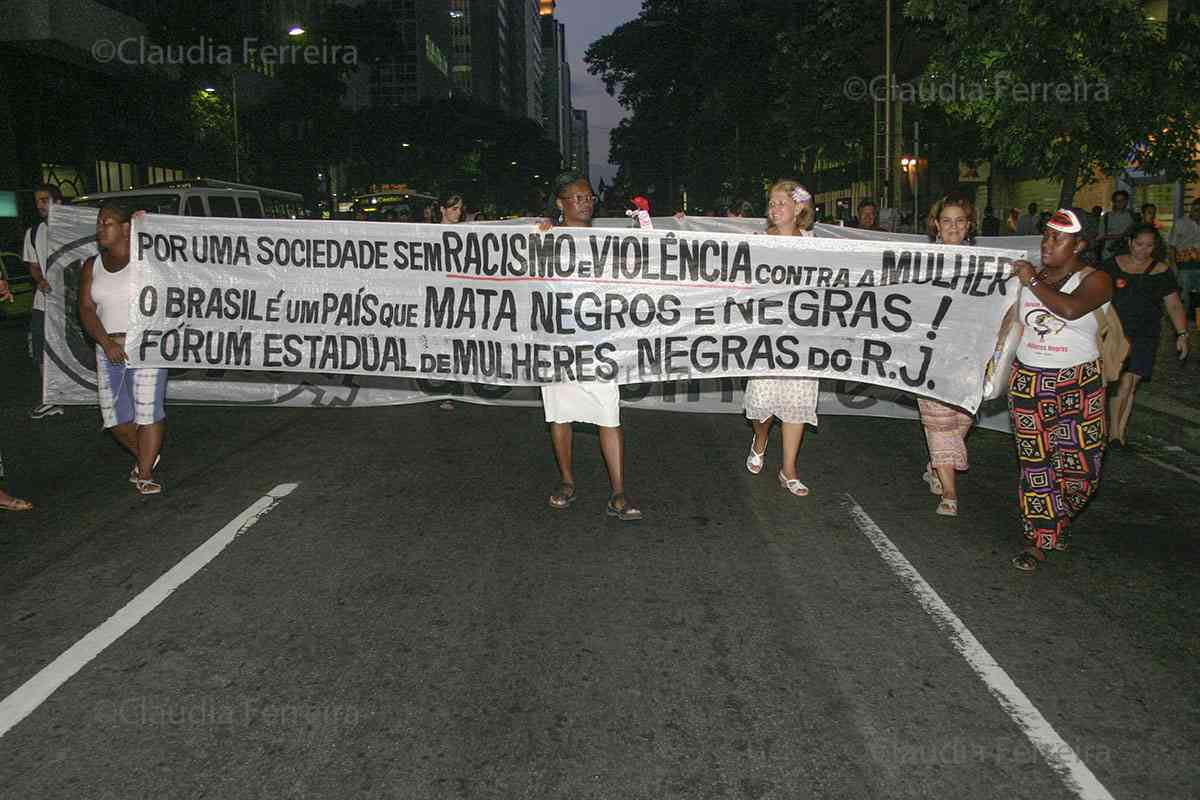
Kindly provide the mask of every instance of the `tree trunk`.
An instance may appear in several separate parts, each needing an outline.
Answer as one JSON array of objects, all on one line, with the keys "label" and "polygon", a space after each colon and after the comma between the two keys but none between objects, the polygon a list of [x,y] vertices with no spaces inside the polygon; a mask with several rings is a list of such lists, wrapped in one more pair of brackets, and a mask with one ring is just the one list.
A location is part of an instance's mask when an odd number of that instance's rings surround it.
[{"label": "tree trunk", "polygon": [[1060,191],[1059,207],[1074,206],[1074,197],[1078,184],[1078,180],[1081,167],[1079,154],[1073,154],[1066,166],[1066,170],[1063,175]]}]

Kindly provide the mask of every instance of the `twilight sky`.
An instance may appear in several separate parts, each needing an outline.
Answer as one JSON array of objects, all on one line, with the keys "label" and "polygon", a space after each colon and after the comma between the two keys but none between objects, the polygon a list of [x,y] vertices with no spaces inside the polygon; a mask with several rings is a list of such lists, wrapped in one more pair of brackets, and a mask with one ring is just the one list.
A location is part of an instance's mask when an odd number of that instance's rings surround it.
[{"label": "twilight sky", "polygon": [[573,106],[589,112],[590,137],[589,141],[592,183],[597,185],[602,177],[610,184],[616,173],[616,167],[608,164],[609,132],[625,114],[614,98],[606,94],[602,81],[587,73],[583,58],[588,45],[621,24],[636,17],[641,8],[641,0],[558,0],[555,15],[565,26],[568,58],[572,76]]}]

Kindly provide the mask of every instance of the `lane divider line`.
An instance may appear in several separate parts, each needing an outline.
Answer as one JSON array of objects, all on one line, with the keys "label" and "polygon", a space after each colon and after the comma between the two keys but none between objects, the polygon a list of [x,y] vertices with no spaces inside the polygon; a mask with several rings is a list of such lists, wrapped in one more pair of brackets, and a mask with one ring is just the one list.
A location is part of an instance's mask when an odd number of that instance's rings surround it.
[{"label": "lane divider line", "polygon": [[1063,739],[1003,669],[851,495],[846,494],[849,513],[860,530],[874,546],[886,564],[941,629],[949,634],[951,643],[1059,778],[1080,800],[1114,800],[1112,796],[1075,752]]},{"label": "lane divider line", "polygon": [[31,713],[68,680],[165,600],[179,587],[215,558],[238,536],[246,531],[277,506],[281,500],[297,488],[299,484],[281,484],[256,501],[100,625],[95,628],[0,702],[0,738]]}]

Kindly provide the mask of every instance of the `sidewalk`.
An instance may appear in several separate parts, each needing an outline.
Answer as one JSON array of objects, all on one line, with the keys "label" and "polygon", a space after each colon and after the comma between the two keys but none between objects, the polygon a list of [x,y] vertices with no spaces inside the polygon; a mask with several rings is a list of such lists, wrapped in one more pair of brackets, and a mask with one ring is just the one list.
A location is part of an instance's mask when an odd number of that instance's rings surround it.
[{"label": "sidewalk", "polygon": [[1190,330],[1190,355],[1186,362],[1179,362],[1176,354],[1173,327],[1165,321],[1152,380],[1140,384],[1128,430],[1131,437],[1145,434],[1153,436],[1196,453],[1200,453],[1200,331]]}]

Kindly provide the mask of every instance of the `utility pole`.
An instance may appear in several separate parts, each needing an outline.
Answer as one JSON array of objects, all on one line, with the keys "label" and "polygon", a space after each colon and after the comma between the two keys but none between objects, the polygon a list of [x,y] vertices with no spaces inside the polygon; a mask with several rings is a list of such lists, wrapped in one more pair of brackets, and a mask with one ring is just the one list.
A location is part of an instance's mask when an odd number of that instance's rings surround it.
[{"label": "utility pole", "polygon": [[883,207],[890,205],[890,196],[893,190],[892,185],[892,155],[893,151],[892,136],[892,85],[891,20],[892,0],[886,0],[885,7],[885,89],[884,112],[885,121],[884,152],[884,179],[885,195],[882,199]]},{"label": "utility pole", "polygon": [[914,122],[914,168],[913,194],[914,198],[914,233],[920,232],[921,228],[919,224],[919,211],[920,207],[919,202],[920,162],[920,143],[919,122]]}]

